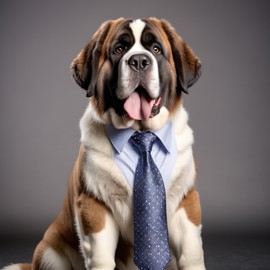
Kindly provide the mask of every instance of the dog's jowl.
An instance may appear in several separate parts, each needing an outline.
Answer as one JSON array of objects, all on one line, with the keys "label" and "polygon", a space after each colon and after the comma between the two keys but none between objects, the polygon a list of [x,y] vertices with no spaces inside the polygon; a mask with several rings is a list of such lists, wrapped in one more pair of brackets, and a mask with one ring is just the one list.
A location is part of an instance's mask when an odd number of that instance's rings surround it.
[{"label": "dog's jowl", "polygon": [[[188,124],[188,115],[183,106],[182,97],[199,78],[201,73],[201,65],[199,60],[190,48],[167,21],[154,18],[133,20],[121,18],[104,22],[71,64],[72,75],[77,84],[84,89],[89,100],[89,104],[80,122],[81,138],[81,147],[70,178],[66,198],[59,216],[49,227],[35,250],[31,264],[21,264],[6,266],[6,270],[32,269],[65,270],[73,269],[128,270],[157,270],[162,269],[201,270],[205,269],[201,237],[201,215],[199,195],[195,188],[196,172],[192,150],[193,134]],[[143,141],[151,140],[151,145],[142,150]],[[138,138],[147,134],[138,144]]]}]

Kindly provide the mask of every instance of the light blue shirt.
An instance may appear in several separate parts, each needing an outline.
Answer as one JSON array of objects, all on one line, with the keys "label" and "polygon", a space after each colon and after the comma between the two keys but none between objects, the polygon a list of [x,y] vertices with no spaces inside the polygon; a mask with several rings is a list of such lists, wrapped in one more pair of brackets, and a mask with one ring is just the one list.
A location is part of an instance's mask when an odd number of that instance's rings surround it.
[{"label": "light blue shirt", "polygon": [[[121,171],[126,180],[129,184],[132,189],[134,184],[134,177],[139,157],[138,151],[135,147],[129,140],[135,131],[131,128],[123,129],[117,129],[112,125],[105,125],[105,131],[113,147],[113,159]],[[165,188],[168,188],[168,185],[172,171],[176,161],[177,155],[177,148],[175,135],[173,127],[171,123],[168,123],[160,130],[153,133],[159,138],[154,142],[151,154],[155,162],[161,173],[164,182]]]}]

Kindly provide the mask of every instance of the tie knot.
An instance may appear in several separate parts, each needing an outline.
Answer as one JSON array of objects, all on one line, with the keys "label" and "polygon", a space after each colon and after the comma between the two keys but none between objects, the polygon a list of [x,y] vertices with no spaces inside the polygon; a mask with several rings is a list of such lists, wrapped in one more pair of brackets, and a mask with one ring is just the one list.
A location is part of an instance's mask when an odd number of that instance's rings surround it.
[{"label": "tie knot", "polygon": [[141,153],[146,152],[151,152],[154,141],[158,138],[157,137],[156,135],[152,133],[147,131],[142,131],[144,132],[136,132],[132,135],[131,140],[131,141],[135,146]]}]

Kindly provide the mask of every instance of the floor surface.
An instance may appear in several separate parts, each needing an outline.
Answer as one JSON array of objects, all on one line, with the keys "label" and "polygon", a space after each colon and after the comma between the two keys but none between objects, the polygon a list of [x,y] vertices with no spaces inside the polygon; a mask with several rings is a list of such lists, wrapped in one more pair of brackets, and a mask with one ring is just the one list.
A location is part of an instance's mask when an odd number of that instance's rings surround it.
[{"label": "floor surface", "polygon": [[[222,235],[214,234],[216,235],[207,235],[203,236],[205,258],[205,262],[207,270],[270,270],[270,239],[269,235],[254,236],[246,235],[240,237],[234,234]],[[12,240],[8,239],[4,240],[0,240],[0,270],[7,264],[21,262],[30,262],[32,255],[34,249],[39,240],[38,236],[27,240],[22,239]]]}]

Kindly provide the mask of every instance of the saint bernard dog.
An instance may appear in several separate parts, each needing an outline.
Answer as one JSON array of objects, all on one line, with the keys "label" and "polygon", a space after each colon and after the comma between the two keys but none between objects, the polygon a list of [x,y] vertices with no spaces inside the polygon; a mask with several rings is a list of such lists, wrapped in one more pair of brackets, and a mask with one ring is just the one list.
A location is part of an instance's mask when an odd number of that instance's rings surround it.
[{"label": "saint bernard dog", "polygon": [[130,148],[129,138],[134,131],[146,130],[155,133],[159,139],[153,155],[162,174],[166,192],[166,202],[167,220],[171,258],[165,269],[198,270],[205,269],[201,235],[201,212],[199,196],[195,188],[196,176],[196,168],[192,151],[193,133],[188,124],[188,115],[183,106],[182,95],[199,79],[201,72],[201,65],[199,60],[190,48],[167,21],[154,18],[132,20],[120,18],[108,21],[101,25],[86,47],[82,49],[71,65],[72,74],[77,84],[86,91],[89,98],[89,104],[80,122],[81,138],[81,146],[69,182],[67,195],[62,209],[58,217],[49,227],[35,250],[31,264],[18,264],[7,266],[4,270],[35,269],[58,270],[81,269],[104,270],[132,270],[138,269],[133,260],[134,252],[133,182],[138,154]]}]

